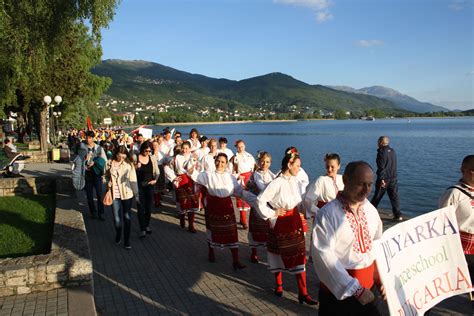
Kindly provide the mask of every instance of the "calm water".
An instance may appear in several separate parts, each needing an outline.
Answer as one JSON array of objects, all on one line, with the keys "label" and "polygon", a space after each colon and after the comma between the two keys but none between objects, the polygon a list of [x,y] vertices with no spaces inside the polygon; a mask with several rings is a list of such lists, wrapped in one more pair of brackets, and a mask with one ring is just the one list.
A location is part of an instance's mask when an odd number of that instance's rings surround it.
[{"label": "calm water", "polygon": [[[344,121],[313,121],[204,125],[196,125],[200,133],[209,137],[224,136],[228,138],[230,147],[235,153],[234,140],[245,139],[247,151],[255,155],[258,150],[266,150],[273,155],[273,163],[271,168],[274,172],[279,169],[284,150],[291,145],[298,148],[302,157],[302,165],[310,177],[310,181],[325,173],[323,159],[324,154],[328,152],[337,152],[342,158],[341,174],[347,162],[355,160],[366,160],[376,169],[375,162],[378,136],[387,135],[391,138],[391,146],[396,150],[398,158],[399,187],[402,212],[412,215],[420,214],[436,209],[438,199],[444,190],[460,178],[459,168],[463,157],[469,154],[474,154],[474,118],[448,118],[444,119],[402,119],[367,121],[352,120]],[[175,126],[185,137],[193,126]],[[380,206],[386,208],[390,208],[389,197],[385,196]],[[163,126],[154,126],[156,132],[162,131]]]}]

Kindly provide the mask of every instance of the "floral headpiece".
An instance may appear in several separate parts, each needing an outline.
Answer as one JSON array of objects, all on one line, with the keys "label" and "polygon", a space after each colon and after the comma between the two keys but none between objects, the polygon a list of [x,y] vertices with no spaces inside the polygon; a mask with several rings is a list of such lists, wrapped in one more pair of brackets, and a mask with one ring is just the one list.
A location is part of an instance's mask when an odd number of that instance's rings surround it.
[{"label": "floral headpiece", "polygon": [[293,162],[295,158],[299,156],[299,152],[298,151],[295,147],[291,147],[291,148],[287,150],[285,154],[286,154],[286,155],[291,157],[289,161],[291,163]]}]

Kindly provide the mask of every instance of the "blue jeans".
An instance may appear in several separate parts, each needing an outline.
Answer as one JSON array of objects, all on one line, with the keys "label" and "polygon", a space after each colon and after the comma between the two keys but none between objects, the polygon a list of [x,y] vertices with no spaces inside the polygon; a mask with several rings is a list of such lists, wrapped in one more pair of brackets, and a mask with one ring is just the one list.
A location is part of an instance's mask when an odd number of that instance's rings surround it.
[{"label": "blue jeans", "polygon": [[[85,177],[85,188],[89,210],[91,214],[96,214],[98,209],[99,216],[104,214],[103,195],[102,175],[101,177],[93,172],[86,172]],[[96,192],[97,202],[97,210],[94,203],[94,193],[93,195],[94,187]]]},{"label": "blue jeans", "polygon": [[149,225],[151,217],[151,209],[153,198],[153,194],[154,186],[150,185],[144,186],[139,186],[139,200],[140,202],[138,206],[138,216],[140,228],[141,231],[144,231]]},{"label": "blue jeans", "polygon": [[129,245],[130,234],[131,228],[131,208],[133,197],[129,199],[125,200],[118,199],[114,199],[112,205],[114,221],[114,224],[117,236],[120,236],[122,233],[122,228],[123,226],[124,241],[124,245]]}]

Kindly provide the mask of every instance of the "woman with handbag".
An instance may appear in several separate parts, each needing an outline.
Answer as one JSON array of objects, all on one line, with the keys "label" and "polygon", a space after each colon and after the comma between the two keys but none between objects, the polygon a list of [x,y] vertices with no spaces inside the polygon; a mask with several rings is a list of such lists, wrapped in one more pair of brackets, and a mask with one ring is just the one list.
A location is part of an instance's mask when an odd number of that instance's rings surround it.
[{"label": "woman with handbag", "polygon": [[123,236],[124,246],[127,250],[131,249],[129,238],[130,240],[131,222],[131,208],[134,196],[139,204],[137,178],[135,169],[132,163],[132,159],[127,148],[123,145],[118,146],[113,153],[112,159],[108,161],[106,168],[106,179],[109,191],[112,196],[112,206],[114,218],[114,224],[116,233],[115,240],[115,244],[120,244],[122,240],[122,230],[123,232]]},{"label": "woman with handbag", "polygon": [[152,146],[150,142],[146,141],[140,145],[140,152],[137,158],[136,170],[137,174],[140,202],[138,206],[138,216],[140,228],[140,238],[145,238],[147,234],[153,233],[149,227],[151,216],[151,207],[152,205],[154,188],[160,174],[157,161],[154,155],[152,155]]}]

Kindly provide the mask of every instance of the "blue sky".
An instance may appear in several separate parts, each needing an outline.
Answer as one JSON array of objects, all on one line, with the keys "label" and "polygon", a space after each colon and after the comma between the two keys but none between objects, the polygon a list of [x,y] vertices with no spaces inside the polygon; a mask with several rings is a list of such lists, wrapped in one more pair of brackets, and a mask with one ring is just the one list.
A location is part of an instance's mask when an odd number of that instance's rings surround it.
[{"label": "blue sky", "polygon": [[285,73],[310,84],[343,85],[359,88],[375,85],[387,86],[424,101],[460,109],[474,108],[474,0],[248,0],[122,0],[108,29],[103,30],[103,59],[148,60],[188,72],[201,74],[212,77],[239,80],[274,72]]}]

